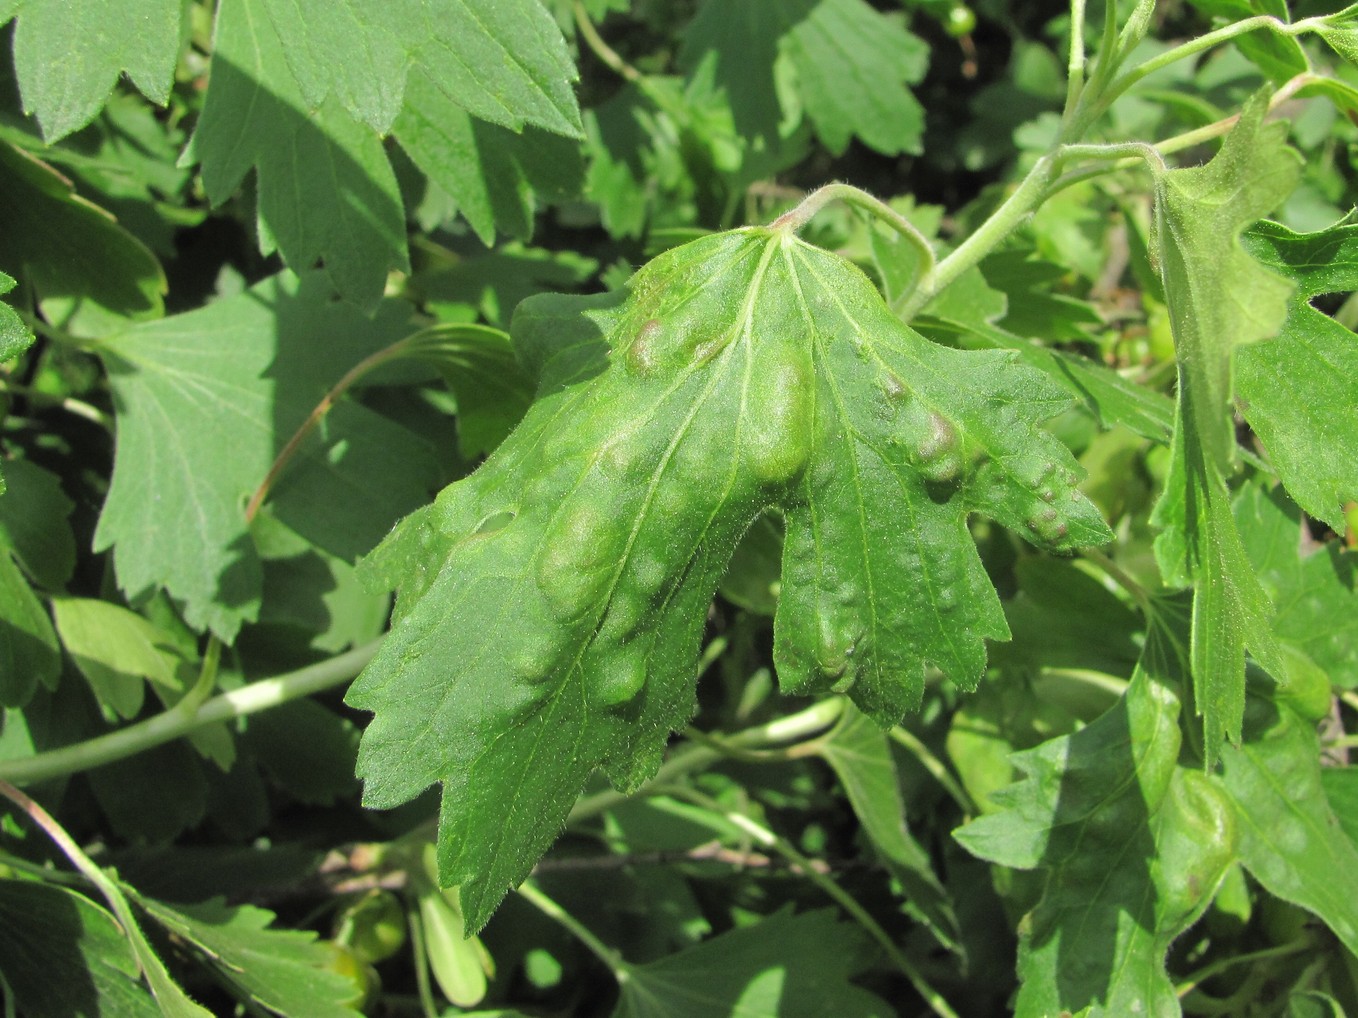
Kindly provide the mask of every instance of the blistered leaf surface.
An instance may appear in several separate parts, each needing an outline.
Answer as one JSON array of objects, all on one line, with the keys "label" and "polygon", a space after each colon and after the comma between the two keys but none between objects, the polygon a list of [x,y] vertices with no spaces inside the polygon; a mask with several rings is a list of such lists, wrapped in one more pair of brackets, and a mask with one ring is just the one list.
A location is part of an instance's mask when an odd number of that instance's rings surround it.
[{"label": "blistered leaf surface", "polygon": [[349,694],[350,704],[376,713],[364,736],[358,765],[371,806],[393,806],[442,781],[441,880],[460,885],[469,925],[479,926],[552,840],[590,772],[602,765],[619,787],[631,787],[654,771],[668,734],[692,715],[697,651],[709,603],[738,539],[762,511],[779,506],[787,522],[781,595],[775,621],[775,658],[783,689],[804,693],[840,689],[883,724],[920,702],[926,661],[969,688],[985,667],[985,639],[1007,636],[1002,612],[967,530],[968,513],[981,511],[1047,548],[1065,550],[1105,540],[1107,527],[1076,489],[1077,467],[1063,446],[1035,426],[1068,404],[1063,394],[1004,352],[965,353],[932,345],[898,321],[857,268],[782,231],[753,228],[712,236],[669,252],[638,273],[625,293],[590,298],[538,297],[522,304],[512,330],[520,357],[540,378],[539,398],[520,425],[481,469],[402,523],[371,559],[373,573],[402,590],[391,635]]}]

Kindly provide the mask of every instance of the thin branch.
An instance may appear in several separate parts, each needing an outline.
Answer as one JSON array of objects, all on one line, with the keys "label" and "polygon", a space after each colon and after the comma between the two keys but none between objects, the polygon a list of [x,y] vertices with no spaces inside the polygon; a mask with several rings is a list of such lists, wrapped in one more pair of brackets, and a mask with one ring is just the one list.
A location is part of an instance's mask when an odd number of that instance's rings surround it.
[{"label": "thin branch", "polygon": [[638,82],[644,77],[640,71],[629,63],[601,37],[580,0],[575,0],[572,6],[573,15],[579,32],[589,48],[600,61],[629,82]]},{"label": "thin branch", "polygon": [[353,678],[366,665],[381,644],[379,640],[301,669],[252,683],[212,698],[196,708],[191,699],[145,720],[91,739],[19,759],[0,761],[0,780],[24,785],[79,772],[132,755],[180,737],[209,724],[245,716],[330,688]]}]

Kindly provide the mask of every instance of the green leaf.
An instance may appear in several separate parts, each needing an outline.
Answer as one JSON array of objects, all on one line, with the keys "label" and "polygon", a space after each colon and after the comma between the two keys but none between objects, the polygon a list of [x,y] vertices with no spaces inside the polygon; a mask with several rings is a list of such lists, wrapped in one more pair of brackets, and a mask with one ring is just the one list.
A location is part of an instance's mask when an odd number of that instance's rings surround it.
[{"label": "green leaf", "polygon": [[1269,629],[1270,607],[1243,550],[1231,513],[1226,481],[1236,461],[1231,398],[1235,346],[1273,337],[1285,317],[1291,283],[1251,259],[1238,242],[1241,231],[1282,201],[1300,178],[1300,158],[1284,144],[1286,124],[1262,124],[1266,102],[1256,95],[1214,159],[1204,166],[1159,173],[1156,178],[1157,247],[1178,361],[1178,394],[1171,462],[1165,490],[1151,517],[1161,529],[1154,547],[1165,582],[1178,587],[1194,584],[1191,653],[1195,708],[1203,716],[1205,761],[1211,766],[1224,740],[1238,741],[1244,706],[1244,664],[1246,647],[1276,676],[1285,672]]},{"label": "green leaf", "polygon": [[1358,555],[1332,542],[1303,554],[1304,523],[1299,509],[1278,490],[1268,491],[1256,484],[1243,489],[1235,504],[1235,514],[1245,549],[1276,609],[1272,630],[1282,646],[1301,653],[1328,676],[1329,682],[1349,689],[1358,686]]},{"label": "green leaf", "polygon": [[24,569],[38,584],[50,590],[60,590],[71,577],[75,564],[76,546],[69,520],[74,504],[62,491],[60,479],[54,474],[26,459],[13,459],[5,462],[7,487],[0,501],[0,547],[8,546]]},{"label": "green leaf", "polygon": [[[473,153],[455,151],[430,130],[420,131],[421,117],[450,118],[446,131],[472,133],[468,115],[517,132],[529,124],[575,138],[583,133],[571,86],[576,73],[556,24],[536,0],[415,0],[381,12],[357,0],[228,0],[219,6],[210,83],[202,115],[184,158],[201,162],[204,186],[214,205],[227,200],[252,168],[257,169],[261,241],[275,243],[289,265],[300,273],[322,259],[335,287],[345,297],[369,307],[380,298],[388,269],[409,269],[401,195],[381,141],[406,106],[405,125],[416,160],[464,204],[464,210],[483,233],[497,225],[526,230],[525,198],[474,194],[472,176],[479,167]],[[489,143],[503,142],[507,135],[489,131]],[[516,142],[520,160],[534,148]]]},{"label": "green leaf", "polygon": [[915,915],[923,919],[945,947],[955,948],[959,932],[955,915],[927,854],[908,829],[898,775],[887,736],[876,722],[848,705],[843,716],[828,735],[814,744],[818,754],[833,768],[864,831],[891,875],[900,883]]},{"label": "green leaf", "polygon": [[323,945],[316,943],[314,932],[273,929],[274,913],[251,906],[226,906],[220,898],[197,904],[171,906],[140,895],[135,900],[152,919],[188,943],[236,998],[284,1016],[306,1015],[310,1018],[356,1018],[358,1012],[352,1009],[353,984],[341,974],[327,969],[330,954]]},{"label": "green leaf", "polygon": [[[135,327],[100,344],[119,412],[114,472],[95,538],[97,549],[112,547],[119,584],[132,601],[161,586],[184,605],[186,621],[230,641],[243,621],[257,616],[261,581],[259,560],[248,534],[244,508],[283,446],[345,369],[408,333],[409,305],[393,299],[382,303],[371,321],[350,305],[329,301],[324,281],[313,274],[301,280],[287,274],[269,278],[243,294],[158,322]],[[425,500],[436,470],[429,449],[410,432],[351,399],[340,402],[328,415],[319,441],[314,436],[274,487],[274,509],[279,518],[322,548],[347,558],[369,550],[398,515]]]},{"label": "green leaf", "polygon": [[177,740],[148,749],[89,771],[87,776],[89,785],[110,829],[119,837],[130,842],[168,843],[203,820],[206,813],[208,787],[199,758],[186,740]]},{"label": "green leaf", "polygon": [[157,318],[164,312],[161,297],[166,285],[163,271],[152,253],[113,221],[107,212],[74,193],[70,181],[32,156],[0,140],[0,263],[20,275],[32,290],[44,317],[53,325],[83,335],[99,335],[125,324],[125,319]]},{"label": "green leaf", "polygon": [[25,112],[36,115],[45,137],[51,143],[87,125],[105,104],[123,72],[149,100],[163,107],[168,102],[180,45],[180,21],[183,4],[178,0],[83,0],[78,6],[59,0],[13,0],[0,11],[0,18],[19,15],[13,43],[15,67]]},{"label": "green leaf", "polygon": [[1153,633],[1144,659],[1119,704],[1085,728],[1012,757],[1029,778],[994,796],[1000,810],[960,828],[954,835],[971,853],[1019,869],[1043,868],[1048,873],[1042,899],[1020,926],[1019,974],[1022,984],[1014,1012],[1022,1017],[1078,1012],[1095,1016],[1132,1014],[1178,1015],[1178,1000],[1164,964],[1169,945],[1202,913],[1236,853],[1231,806],[1202,774],[1177,767],[1179,702],[1164,680],[1171,677],[1168,656]]},{"label": "green leaf", "polygon": [[842,155],[852,136],[885,155],[920,151],[924,111],[906,86],[921,80],[927,63],[928,46],[901,25],[861,0],[788,0],[774,5],[757,0],[708,0],[687,30],[679,57],[692,78],[709,72],[730,103],[738,135],[776,141],[781,120],[801,114],[779,98],[775,64],[784,60],[790,69],[801,105],[828,150]]},{"label": "green leaf", "polygon": [[411,76],[404,108],[395,123],[394,133],[404,150],[428,177],[451,196],[482,242],[490,247],[498,232],[523,241],[531,236],[537,197],[556,202],[577,195],[584,183],[579,143],[534,127],[526,127],[519,133],[471,116],[421,71]]},{"label": "green leaf", "polygon": [[160,1018],[162,1013],[140,980],[140,969],[117,921],[111,914],[82,895],[63,888],[28,880],[0,880],[0,980],[25,1018],[77,1018],[84,1015],[98,1015],[102,1018]]},{"label": "green leaf", "polygon": [[408,97],[407,75],[418,72],[449,101],[477,117],[519,132],[528,123],[571,137],[580,137],[581,125],[571,83],[578,77],[558,27],[538,0],[416,0],[379,9],[360,0],[242,0],[251,6],[251,21],[267,15],[278,38],[287,40],[286,65],[307,109],[317,107],[333,95],[354,118],[379,133],[387,133]]},{"label": "green leaf", "polygon": [[[0,303],[0,362],[15,358],[32,344],[34,338],[31,331],[9,304]],[[16,287],[16,280],[0,271],[0,295],[8,293]],[[0,478],[0,494],[4,491],[3,482]]]},{"label": "green leaf", "polygon": [[664,254],[633,277],[627,292],[584,298],[542,296],[520,305],[512,334],[523,363],[540,376],[539,398],[518,428],[479,470],[402,523],[370,559],[373,574],[402,590],[392,634],[349,692],[350,704],[373,712],[358,759],[369,805],[392,807],[442,780],[441,880],[460,885],[468,924],[477,928],[550,842],[592,770],[602,764],[618,787],[633,787],[657,766],[667,734],[692,715],[697,648],[710,600],[741,533],[766,509],[780,506],[788,523],[774,657],[784,690],[803,693],[840,689],[883,725],[920,701],[926,661],[969,689],[985,668],[984,638],[1005,638],[1004,616],[966,528],[968,513],[980,511],[1047,547],[1062,551],[1106,540],[1107,527],[1075,487],[1077,468],[1065,448],[1035,425],[1068,405],[1062,394],[1003,352],[958,352],[930,344],[900,322],[857,268],[782,231],[753,228],[705,238]]},{"label": "green leaf", "polygon": [[1312,725],[1301,720],[1291,710],[1263,697],[1249,698],[1243,743],[1222,750],[1222,772],[1218,782],[1233,802],[1239,821],[1241,862],[1269,893],[1309,910],[1323,920],[1350,951],[1358,950],[1358,846],[1349,838],[1333,812],[1323,786],[1318,740]]},{"label": "green leaf", "polygon": [[47,611],[13,561],[0,534],[0,706],[20,707],[27,703],[39,685],[54,689],[61,670],[61,658],[55,633]]},{"label": "green leaf", "polygon": [[260,766],[278,786],[303,803],[329,805],[337,798],[356,791],[353,765],[358,743],[358,732],[352,722],[311,700],[301,699],[258,714],[250,719],[242,740]]},{"label": "green leaf", "polygon": [[884,1018],[895,1013],[885,1001],[847,981],[860,963],[864,938],[856,928],[837,922],[832,911],[822,910],[794,915],[789,908],[754,924],[736,929],[650,964],[624,966],[625,977],[613,1018],[727,1018],[732,1015],[753,1018],[820,1018],[831,1013],[838,1018]]},{"label": "green leaf", "polygon": [[118,605],[103,600],[61,597],[54,599],[52,605],[55,624],[65,649],[87,680],[99,703],[108,711],[126,719],[136,716],[142,707],[146,681],[155,682],[171,692],[182,692],[183,684],[175,671],[180,662],[171,638],[146,619]]},{"label": "green leaf", "polygon": [[1308,513],[1342,532],[1345,503],[1358,499],[1358,416],[1351,411],[1358,405],[1358,336],[1312,306],[1310,300],[1325,294],[1347,292],[1358,287],[1358,224],[1343,223],[1316,233],[1298,234],[1277,223],[1257,225],[1245,238],[1252,254],[1296,283],[1290,311],[1276,339],[1246,347],[1237,353],[1237,390],[1242,413],[1263,442],[1288,491]]}]

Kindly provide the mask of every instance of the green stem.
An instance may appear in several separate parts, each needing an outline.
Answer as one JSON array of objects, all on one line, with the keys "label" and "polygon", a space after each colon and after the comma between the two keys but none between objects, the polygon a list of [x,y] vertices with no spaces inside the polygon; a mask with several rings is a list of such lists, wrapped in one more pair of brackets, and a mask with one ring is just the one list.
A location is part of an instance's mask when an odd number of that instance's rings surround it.
[{"label": "green stem", "polygon": [[864,209],[894,229],[920,253],[925,267],[924,276],[929,276],[935,269],[936,257],[930,242],[916,226],[885,202],[851,185],[836,182],[822,186],[810,194],[797,206],[775,219],[770,225],[771,229],[793,231],[799,230],[818,212],[828,204],[838,201]]},{"label": "green stem", "polygon": [[1243,964],[1253,964],[1259,961],[1286,956],[1305,950],[1313,950],[1316,945],[1310,937],[1306,937],[1278,946],[1232,956],[1220,959],[1197,970],[1175,986],[1176,995],[1182,998],[1202,983],[1222,972]]},{"label": "green stem", "polygon": [[953,799],[967,816],[974,816],[977,811],[975,804],[965,790],[943,763],[915,734],[900,726],[895,726],[889,734],[891,738],[910,752],[935,779]]},{"label": "green stem", "polygon": [[94,738],[27,757],[0,762],[0,780],[25,785],[87,770],[166,743],[207,725],[256,713],[337,685],[354,677],[374,655],[381,641],[376,641],[310,666],[267,679],[256,681],[195,706],[191,696],[176,706],[143,721]]},{"label": "green stem", "polygon": [[685,798],[700,807],[723,817],[746,833],[756,842],[777,852],[798,868],[799,872],[814,883],[833,900],[870,935],[940,1018],[959,1018],[941,994],[930,986],[916,967],[900,949],[892,938],[860,903],[845,891],[829,876],[818,871],[811,861],[787,841],[743,813],[729,810],[708,796],[686,788],[670,789],[677,796]]},{"label": "green stem", "polygon": [[1040,158],[1011,194],[981,226],[957,248],[940,262],[932,272],[923,277],[915,290],[902,305],[901,317],[908,321],[929,303],[935,296],[985,257],[1035,210],[1055,176],[1059,161],[1057,152],[1051,152]]},{"label": "green stem", "polygon": [[1114,80],[1101,92],[1096,101],[1074,121],[1075,134],[1081,134],[1125,92],[1150,75],[1178,61],[1205,51],[1239,36],[1261,29],[1268,29],[1284,36],[1294,37],[1315,31],[1324,26],[1325,18],[1315,17],[1289,24],[1271,16],[1261,15],[1230,24],[1171,48],[1133,68]]},{"label": "green stem", "polygon": [[12,381],[9,377],[0,376],[0,392],[9,392],[38,404],[57,406],[72,414],[88,420],[108,430],[113,429],[113,420],[108,414],[89,403],[70,397],[55,396]]},{"label": "green stem", "polygon": [[426,1018],[438,1018],[439,1009],[432,990],[423,921],[418,908],[412,903],[407,907],[406,914],[408,930],[410,935],[412,958],[415,971],[417,993],[421,1008]]},{"label": "green stem", "polygon": [[626,982],[629,976],[626,965],[619,952],[609,947],[565,909],[548,896],[529,879],[517,888],[517,893],[580,940],[611,972],[620,984]]},{"label": "green stem", "polygon": [[[723,738],[723,746],[742,750],[797,741],[816,735],[834,723],[843,711],[844,699],[835,697],[817,703],[801,711]],[[678,749],[661,767],[653,778],[631,795],[642,794],[646,789],[674,781],[679,778],[712,765],[726,755],[724,751],[710,746],[689,744]],[[568,818],[568,823],[576,823],[600,814],[632,797],[612,789],[578,799]]]},{"label": "green stem", "polygon": [[639,82],[644,78],[639,70],[630,64],[600,36],[582,2],[575,0],[572,9],[577,29],[591,51],[608,67],[629,82]]},{"label": "green stem", "polygon": [[1085,10],[1086,4],[1085,0],[1070,0],[1070,34],[1067,91],[1065,106],[1065,119],[1073,115],[1084,87],[1086,59],[1084,39]]},{"label": "green stem", "polygon": [[1110,557],[1096,548],[1088,547],[1080,550],[1079,554],[1094,565],[1128,594],[1136,603],[1145,618],[1149,618],[1153,609],[1148,591]]},{"label": "green stem", "polygon": [[[70,862],[104,897],[127,937],[137,961],[164,1014],[174,1013],[187,1017],[209,1014],[192,1003],[174,983],[141,931],[127,899],[115,879],[87,856],[60,824],[37,803],[9,782],[0,779],[0,794],[18,806],[57,846]],[[182,1005],[178,1010],[170,1006],[172,1001]]]}]

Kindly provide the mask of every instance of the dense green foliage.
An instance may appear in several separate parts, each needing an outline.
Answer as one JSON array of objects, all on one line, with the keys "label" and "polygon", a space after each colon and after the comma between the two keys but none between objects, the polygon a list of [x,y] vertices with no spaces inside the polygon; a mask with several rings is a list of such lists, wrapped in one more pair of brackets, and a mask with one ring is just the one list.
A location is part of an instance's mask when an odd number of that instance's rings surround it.
[{"label": "dense green foliage", "polygon": [[1358,505],[1358,223],[1358,11],[1317,0],[1072,0],[1068,11],[997,0],[216,0],[0,0],[0,461],[0,1003],[25,1018],[158,1014],[636,1016],[1358,1014],[1358,735]]}]

